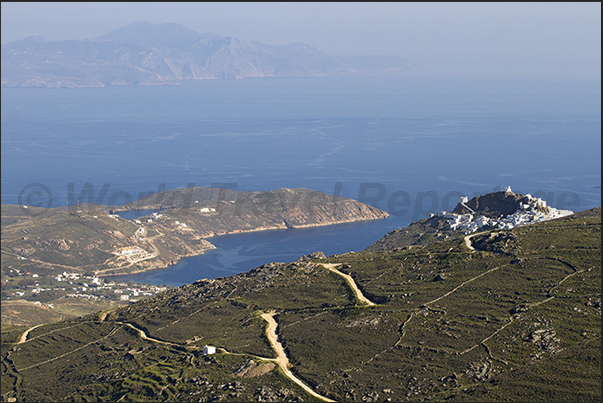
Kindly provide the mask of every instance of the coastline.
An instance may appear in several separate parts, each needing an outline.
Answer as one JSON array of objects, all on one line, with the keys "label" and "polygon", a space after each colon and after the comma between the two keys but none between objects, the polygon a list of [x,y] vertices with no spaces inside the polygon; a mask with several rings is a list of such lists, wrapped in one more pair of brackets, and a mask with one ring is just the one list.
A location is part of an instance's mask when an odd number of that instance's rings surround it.
[{"label": "coastline", "polygon": [[[304,229],[379,220],[391,217],[387,212],[352,199],[331,196],[324,193],[303,188],[290,189],[284,188],[261,192],[245,192],[215,188],[196,187],[162,192],[159,197],[166,202],[162,209],[136,218],[125,218],[115,214],[122,207],[83,203],[73,207],[33,208],[29,216],[22,214],[29,206],[9,206],[3,210],[3,241],[10,245],[5,252],[14,254],[17,269],[21,267],[21,260],[45,264],[47,270],[55,271],[67,269],[91,273],[96,277],[108,277],[134,275],[168,268],[177,264],[184,258],[198,256],[217,248],[210,241],[212,237],[290,229]],[[158,195],[154,194],[142,199],[143,210],[150,211]],[[47,275],[30,264],[25,271],[32,275]],[[60,227],[62,232],[58,235],[54,229]],[[27,236],[22,236],[25,229]]]},{"label": "coastline", "polygon": [[183,259],[191,257],[200,256],[217,249],[208,239],[219,236],[245,234],[260,232],[283,230],[289,230],[315,228],[319,227],[336,226],[340,224],[358,223],[370,221],[384,220],[390,217],[389,214],[386,216],[381,218],[367,219],[355,219],[343,220],[335,222],[289,226],[285,224],[267,227],[261,227],[253,229],[235,230],[222,233],[215,233],[212,235],[201,238],[207,241],[215,248],[206,249],[199,253],[192,253],[178,256],[177,258],[166,264],[161,264],[161,262],[156,266],[144,269],[144,268],[126,273],[122,273],[98,274],[98,277],[113,277],[126,276],[147,273],[157,270],[161,270],[169,268],[177,264]]}]

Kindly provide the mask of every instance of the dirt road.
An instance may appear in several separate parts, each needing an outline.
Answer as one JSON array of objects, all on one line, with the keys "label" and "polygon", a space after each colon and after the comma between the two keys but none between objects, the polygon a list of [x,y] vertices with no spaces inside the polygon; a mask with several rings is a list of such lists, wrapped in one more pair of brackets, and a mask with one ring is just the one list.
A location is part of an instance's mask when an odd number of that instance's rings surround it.
[{"label": "dirt road", "polygon": [[334,402],[334,401],[315,392],[292,373],[289,368],[289,361],[281,344],[278,340],[278,337],[276,332],[278,325],[274,318],[275,312],[267,312],[269,313],[264,313],[260,316],[269,324],[266,330],[266,334],[273,348],[277,354],[277,358],[274,360],[281,368],[285,375],[311,395],[321,400],[328,402]]},{"label": "dirt road", "polygon": [[357,286],[353,278],[349,275],[343,273],[335,268],[342,264],[325,264],[321,264],[329,270],[343,277],[354,292],[357,298],[362,302],[368,305],[376,305],[374,303],[364,296]]}]

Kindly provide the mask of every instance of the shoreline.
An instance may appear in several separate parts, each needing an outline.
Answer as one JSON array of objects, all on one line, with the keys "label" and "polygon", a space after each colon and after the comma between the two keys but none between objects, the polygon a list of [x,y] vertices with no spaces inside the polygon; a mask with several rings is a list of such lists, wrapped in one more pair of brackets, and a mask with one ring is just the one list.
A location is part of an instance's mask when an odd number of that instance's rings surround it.
[{"label": "shoreline", "polygon": [[[12,205],[3,210],[3,220],[7,220],[7,233],[3,233],[3,241],[17,241],[14,248],[17,258],[35,260],[36,256],[51,253],[38,261],[51,266],[68,267],[47,260],[71,262],[68,268],[76,270],[90,270],[96,276],[102,278],[135,275],[169,268],[179,263],[182,259],[202,255],[217,248],[211,242],[211,237],[251,233],[266,231],[325,227],[341,224],[374,221],[389,218],[391,214],[352,199],[338,198],[305,188],[282,188],[271,191],[247,192],[215,188],[197,187],[176,189],[158,193],[170,203],[162,208],[158,205],[148,203],[154,194],[138,200],[145,208],[133,209],[131,204],[116,206],[85,203],[70,207],[33,208],[27,218],[23,213],[28,206]],[[227,200],[213,208],[204,207],[204,203],[199,203],[199,208],[189,208],[187,201],[194,205],[198,200],[213,199],[218,196]],[[64,239],[57,238],[43,227],[47,222],[53,224],[58,223],[65,226]],[[146,213],[156,210],[152,215],[146,214],[140,217],[121,217],[114,213],[138,210]],[[18,231],[22,220],[24,225],[33,225],[32,236],[23,237]],[[94,248],[111,255],[99,257],[92,252]],[[67,252],[71,247],[84,248],[82,253]],[[218,217],[207,218],[207,212],[216,212]],[[156,211],[170,210],[162,214]],[[86,229],[80,230],[82,224]]]},{"label": "shoreline", "polygon": [[[216,237],[221,236],[245,234],[259,232],[285,230],[290,230],[314,228],[331,226],[335,226],[339,224],[349,224],[373,221],[384,220],[390,217],[389,214],[387,217],[372,219],[366,219],[348,220],[331,223],[312,224],[289,226],[283,223],[283,225],[267,227],[260,227],[255,229],[239,230],[235,230],[221,234],[216,234],[201,238],[205,240]],[[163,265],[147,269],[143,269],[121,274],[99,274],[98,277],[116,277],[133,275],[151,272],[155,270],[163,270],[174,266],[179,263],[182,259],[204,255],[207,252],[219,249],[215,247],[196,254],[189,254],[181,256],[171,264]]]}]

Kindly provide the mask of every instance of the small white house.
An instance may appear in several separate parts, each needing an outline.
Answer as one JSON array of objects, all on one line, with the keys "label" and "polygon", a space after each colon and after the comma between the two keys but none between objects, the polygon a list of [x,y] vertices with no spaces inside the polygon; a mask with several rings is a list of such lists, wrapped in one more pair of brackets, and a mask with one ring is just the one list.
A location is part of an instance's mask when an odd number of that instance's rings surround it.
[{"label": "small white house", "polygon": [[208,355],[215,354],[216,350],[216,347],[212,346],[208,346],[207,345],[203,346],[203,353],[204,355]]}]

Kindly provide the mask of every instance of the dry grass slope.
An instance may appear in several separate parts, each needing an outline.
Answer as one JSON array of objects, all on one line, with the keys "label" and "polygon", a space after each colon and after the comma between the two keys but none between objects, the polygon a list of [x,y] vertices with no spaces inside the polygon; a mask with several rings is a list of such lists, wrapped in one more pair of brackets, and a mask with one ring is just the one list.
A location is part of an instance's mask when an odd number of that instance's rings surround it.
[{"label": "dry grass slope", "polygon": [[[278,316],[278,337],[290,362],[292,373],[318,394],[336,401],[411,401],[441,400],[472,401],[601,401],[601,217],[599,208],[553,221],[475,237],[471,245],[479,245],[474,252],[459,237],[398,251],[395,244],[389,250],[347,254],[282,264],[270,263],[234,277],[198,282],[162,293],[141,302],[110,311],[106,316],[93,315],[34,328],[23,343],[15,344],[24,330],[16,329],[2,333],[2,397],[25,401],[208,401],[264,401],[317,400],[275,368],[259,376],[243,377],[238,375],[251,361],[276,357],[265,332],[266,323],[260,315],[273,310]],[[322,264],[339,264],[342,271],[350,274],[361,293],[377,305],[361,304],[347,282]],[[200,349],[207,344],[229,351],[205,357]],[[142,338],[135,328],[143,331],[150,339]]]}]

